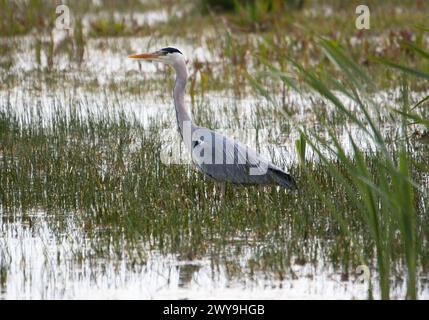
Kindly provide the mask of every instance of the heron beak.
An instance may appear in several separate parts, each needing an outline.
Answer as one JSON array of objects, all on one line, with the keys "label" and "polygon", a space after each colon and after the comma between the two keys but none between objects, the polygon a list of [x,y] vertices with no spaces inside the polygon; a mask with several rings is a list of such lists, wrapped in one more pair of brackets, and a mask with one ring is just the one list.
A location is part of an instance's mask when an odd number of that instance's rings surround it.
[{"label": "heron beak", "polygon": [[129,55],[128,58],[135,59],[149,60],[153,60],[157,58],[161,55],[159,52],[153,52],[155,53],[151,53],[135,54]]}]

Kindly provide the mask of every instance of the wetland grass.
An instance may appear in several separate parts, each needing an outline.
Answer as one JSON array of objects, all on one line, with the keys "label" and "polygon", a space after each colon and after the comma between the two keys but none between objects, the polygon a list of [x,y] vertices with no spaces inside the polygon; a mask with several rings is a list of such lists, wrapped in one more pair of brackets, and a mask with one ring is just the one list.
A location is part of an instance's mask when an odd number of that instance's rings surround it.
[{"label": "wetland grass", "polygon": [[[118,20],[114,13],[118,11],[126,17],[129,2],[103,1],[107,9],[101,16],[93,6],[69,4],[76,15],[75,33],[54,44],[52,35],[53,7],[41,1],[26,1],[27,5],[0,0],[0,34],[7,37],[0,39],[0,89],[8,91],[0,101],[0,298],[11,290],[10,280],[19,272],[29,284],[29,267],[24,262],[33,258],[26,241],[40,238],[44,245],[40,252],[47,273],[58,267],[62,273],[79,272],[86,263],[91,280],[110,272],[121,274],[117,267],[123,262],[131,269],[151,269],[151,256],[174,257],[182,268],[197,268],[208,261],[211,277],[219,283],[220,270],[225,270],[227,283],[244,283],[243,289],[272,278],[280,287],[299,277],[295,271],[297,265],[311,268],[310,278],[326,274],[355,287],[356,267],[364,264],[370,268],[367,298],[417,298],[427,296],[429,263],[428,179],[429,161],[427,143],[423,143],[429,129],[427,99],[412,100],[411,93],[427,90],[427,53],[424,27],[409,31],[404,26],[425,21],[424,10],[410,6],[401,13],[384,14],[384,6],[374,12],[375,28],[366,34],[357,33],[346,12],[354,13],[354,2],[326,1],[342,13],[328,18],[322,10],[308,16],[307,5],[289,15],[278,21],[267,9],[262,16],[255,16],[252,8],[242,8],[241,15],[202,16],[194,12],[152,25],[127,24],[134,19]],[[130,36],[144,36],[154,31],[171,36],[159,42],[170,41],[180,30],[183,44],[193,44],[187,53],[198,47],[210,53],[208,60],[190,56],[190,98],[196,122],[209,127],[254,128],[257,136],[265,127],[276,151],[266,153],[281,166],[286,166],[299,183],[299,193],[290,193],[275,187],[227,188],[225,204],[220,203],[213,184],[188,165],[167,165],[161,162],[163,130],[169,123],[155,117],[144,123],[121,105],[141,99],[143,112],[149,112],[153,91],[158,102],[169,99],[173,83],[170,70],[164,77],[142,82],[141,74],[131,69],[124,72],[119,68],[104,72],[117,55],[125,56],[133,49]],[[400,87],[401,104],[379,105],[371,95],[382,89]],[[244,117],[236,106],[247,97],[256,110]],[[159,9],[159,2],[137,3],[135,10]],[[49,290],[60,283],[60,274],[50,273]],[[35,92],[44,98],[19,100],[17,91],[30,95]],[[30,36],[29,44],[15,36],[29,34],[34,29],[41,32],[37,37]],[[84,26],[86,12],[96,15],[91,26]],[[59,92],[67,98],[51,104],[49,98]],[[31,52],[23,62],[12,58],[23,52]],[[329,35],[333,42],[319,42],[320,34]],[[234,97],[223,103],[215,104],[219,96]],[[74,91],[93,99],[74,99]],[[369,147],[361,147],[359,141],[370,139]],[[91,56],[97,56],[103,65],[97,67]],[[383,126],[393,126],[395,130],[387,135]],[[100,105],[107,108],[100,114],[93,110]],[[346,46],[348,54],[338,50],[338,45]],[[300,102],[295,101],[294,91],[298,91]],[[297,153],[296,162],[287,153]],[[303,31],[302,25],[310,26],[310,32]],[[50,297],[62,298],[66,291]],[[151,47],[151,38],[142,45]],[[49,238],[40,232],[49,229]],[[250,33],[258,28],[264,32]],[[332,35],[333,26],[339,31]]]},{"label": "wetland grass", "polygon": [[[414,124],[427,125],[427,120],[420,114],[410,115],[409,87],[408,80],[404,76],[401,90],[402,108],[391,112],[399,114],[396,121],[400,130],[394,140],[389,142],[384,137],[380,129],[379,116],[383,107],[377,104],[366,92],[366,88],[373,87],[373,83],[363,70],[347,56],[335,42],[321,39],[320,44],[328,58],[344,75],[340,81],[330,81],[320,76],[313,70],[293,61],[297,77],[312,90],[325,98],[335,106],[335,110],[345,116],[348,123],[352,123],[362,130],[376,146],[374,151],[364,151],[359,148],[357,140],[350,133],[348,138],[352,148],[352,157],[348,156],[344,146],[340,141],[337,133],[326,120],[322,119],[329,135],[323,137],[312,128],[301,132],[301,139],[297,141],[297,150],[300,154],[299,158],[301,164],[303,141],[306,141],[317,154],[337,186],[343,189],[349,202],[348,208],[354,208],[364,223],[375,246],[381,299],[389,299],[390,295],[392,264],[396,257],[402,259],[404,266],[403,273],[407,273],[407,299],[417,299],[417,268],[420,261],[419,256],[424,256],[425,246],[421,247],[422,243],[427,241],[427,234],[417,226],[428,224],[426,210],[421,210],[427,201],[422,199],[420,195],[427,199],[428,193],[425,177],[428,172],[420,162],[428,163],[428,148],[418,148],[409,141],[408,118],[414,119]],[[360,246],[356,240],[362,235],[349,228],[350,221],[338,207],[337,201],[332,201],[330,192],[316,188],[327,208],[337,220],[344,232],[350,236],[355,248]],[[427,73],[383,60],[385,64],[412,75],[428,79]],[[356,107],[353,113],[339,97],[339,93],[351,98]],[[412,48],[427,58],[427,53],[421,48]],[[314,178],[314,187],[321,186]],[[363,254],[360,258],[366,263],[366,258]],[[425,97],[417,106],[428,99]]]},{"label": "wetland grass", "polygon": [[[419,198],[414,197],[408,180],[403,178],[410,166],[408,158],[400,162],[400,170],[392,176],[383,154],[356,153],[356,159],[342,158],[338,161],[326,160],[315,162],[310,158],[302,158],[300,167],[291,167],[291,174],[298,177],[300,193],[289,193],[276,187],[256,188],[235,188],[228,185],[225,205],[219,202],[212,182],[206,180],[189,165],[164,165],[161,160],[161,126],[156,120],[147,127],[121,111],[115,116],[96,116],[90,112],[81,113],[72,105],[58,105],[51,120],[47,122],[40,113],[30,112],[23,116],[18,114],[10,107],[2,105],[0,115],[0,175],[2,219],[17,219],[21,221],[36,221],[31,212],[43,212],[49,226],[57,237],[70,233],[76,239],[92,239],[87,245],[92,257],[102,259],[126,258],[134,265],[144,265],[147,250],[155,250],[163,254],[173,254],[188,262],[208,257],[215,268],[226,268],[229,279],[263,276],[274,279],[287,279],[294,276],[291,268],[294,264],[329,265],[346,277],[353,276],[355,268],[363,262],[371,267],[380,260],[379,254],[383,251],[390,273],[383,273],[383,286],[391,273],[401,276],[403,251],[401,235],[417,225],[427,225],[427,219],[414,204],[422,206],[427,202],[427,192],[423,192]],[[399,238],[392,228],[395,220],[388,211],[402,205],[403,201],[415,209],[412,226],[403,224]],[[384,181],[389,197],[401,190],[408,190],[409,194],[384,208],[384,195],[377,190],[373,191],[367,184],[374,179]],[[416,262],[416,257],[426,249],[426,235],[412,230],[412,237],[407,244],[413,250],[406,263]],[[380,202],[384,215],[380,217],[377,210],[369,211],[359,200]],[[210,126],[213,119],[200,108],[200,119]],[[7,277],[8,258],[2,259],[2,278]],[[78,230],[71,230],[67,218],[80,226]],[[301,154],[305,149],[304,144],[315,145],[301,137]],[[82,248],[76,250],[75,259],[82,259]],[[418,267],[428,266],[426,254]],[[381,227],[379,238],[374,238],[374,231]],[[406,212],[399,210],[397,214],[406,219]],[[400,184],[392,186],[388,180],[393,179]],[[421,171],[413,180],[423,179]],[[376,219],[372,228],[368,221],[372,219]],[[245,257],[240,256],[240,251],[247,252]],[[388,271],[376,269],[378,274]],[[369,171],[357,171],[369,167]],[[244,258],[244,266],[238,262]]]}]

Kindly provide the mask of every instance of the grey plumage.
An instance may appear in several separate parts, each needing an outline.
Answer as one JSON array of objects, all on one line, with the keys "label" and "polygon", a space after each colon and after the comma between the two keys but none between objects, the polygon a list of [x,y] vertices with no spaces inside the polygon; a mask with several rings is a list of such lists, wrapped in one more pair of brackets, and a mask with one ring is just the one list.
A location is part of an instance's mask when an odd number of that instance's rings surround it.
[{"label": "grey plumage", "polygon": [[[296,184],[292,177],[281,169],[262,157],[255,151],[244,145],[210,129],[195,126],[193,130],[197,129],[202,135],[211,137],[211,153],[209,159],[209,163],[198,163],[195,159],[195,148],[206,142],[199,140],[192,140],[190,152],[192,152],[194,162],[197,168],[213,180],[219,182],[229,182],[234,184],[247,185],[264,185],[275,184],[292,189],[296,189]],[[214,147],[221,145],[221,149]]]}]

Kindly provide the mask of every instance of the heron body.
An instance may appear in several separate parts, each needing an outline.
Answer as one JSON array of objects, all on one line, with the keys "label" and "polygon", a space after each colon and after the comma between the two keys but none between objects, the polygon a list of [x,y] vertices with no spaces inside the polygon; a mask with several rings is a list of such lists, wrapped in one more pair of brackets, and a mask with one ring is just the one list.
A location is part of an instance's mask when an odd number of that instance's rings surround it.
[{"label": "heron body", "polygon": [[[228,182],[241,185],[262,185],[277,184],[289,188],[295,188],[295,183],[290,175],[286,173],[278,167],[263,158],[257,153],[248,147],[221,134],[210,129],[198,127],[199,129],[197,136],[201,134],[205,137],[209,136],[213,144],[207,147],[212,149],[209,153],[209,161],[202,161],[195,154],[201,152],[201,149],[196,149],[199,143],[204,144],[206,141],[192,141],[194,145],[190,152],[194,155],[192,157],[197,168],[211,179],[218,182]],[[206,152],[207,148],[202,151]]]},{"label": "heron body", "polygon": [[247,146],[240,143],[211,129],[202,127],[194,124],[185,106],[184,99],[188,74],[185,60],[183,54],[176,48],[168,47],[152,53],[131,55],[130,58],[158,61],[171,65],[176,70],[176,79],[173,93],[178,129],[186,148],[198,170],[214,181],[221,183],[229,182],[233,184],[242,185],[265,185],[274,184],[282,186],[286,188],[295,189],[296,185],[294,179],[287,173],[277,166],[262,157],[255,151]]}]

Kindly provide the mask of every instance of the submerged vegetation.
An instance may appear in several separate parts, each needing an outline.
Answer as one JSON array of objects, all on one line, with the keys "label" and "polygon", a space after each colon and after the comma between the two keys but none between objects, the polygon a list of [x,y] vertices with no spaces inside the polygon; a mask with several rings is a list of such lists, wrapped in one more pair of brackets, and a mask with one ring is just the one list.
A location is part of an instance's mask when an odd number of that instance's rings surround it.
[{"label": "submerged vegetation", "polygon": [[[364,265],[372,272],[362,298],[416,298],[428,296],[429,248],[429,149],[428,140],[429,122],[427,83],[429,76],[428,28],[424,26],[426,1],[406,1],[386,3],[368,1],[372,11],[372,30],[356,31],[353,20],[355,1],[226,1],[222,10],[212,7],[213,1],[150,1],[144,2],[103,0],[98,6],[83,2],[69,3],[74,16],[73,29],[58,36],[54,28],[55,9],[52,1],[0,1],[0,193],[0,299],[12,291],[10,279],[21,273],[27,279],[29,255],[24,238],[43,238],[44,268],[52,278],[58,277],[54,265],[74,271],[90,260],[90,280],[114,263],[113,274],[123,261],[127,271],[149,269],[154,256],[175,257],[174,263],[188,271],[180,275],[180,283],[192,282],[192,276],[207,262],[213,283],[222,271],[228,283],[240,283],[244,289],[263,280],[280,288],[301,276],[295,266],[310,266],[309,279],[321,273],[339,275],[339,281],[359,287],[357,267]],[[300,191],[293,193],[274,187],[227,188],[225,204],[220,201],[216,186],[188,165],[167,165],[162,162],[162,136],[175,120],[160,116],[165,104],[173,116],[170,99],[173,82],[171,70],[164,75],[125,62],[127,54],[173,41],[185,46],[190,59],[189,102],[196,122],[205,126],[256,130],[257,146],[268,145],[262,152],[296,176]],[[252,102],[250,116],[243,116],[236,105],[247,97]],[[147,20],[146,12],[165,10],[169,19]],[[149,113],[153,99],[157,102],[155,114],[142,121],[138,113]],[[141,101],[140,109],[129,112],[133,100]],[[62,293],[40,290],[50,297],[64,297]],[[41,236],[45,225],[52,233],[47,239]],[[23,287],[15,291],[18,298],[21,291],[32,297]],[[267,141],[260,138],[267,129]],[[196,55],[197,48],[205,55]]]}]

